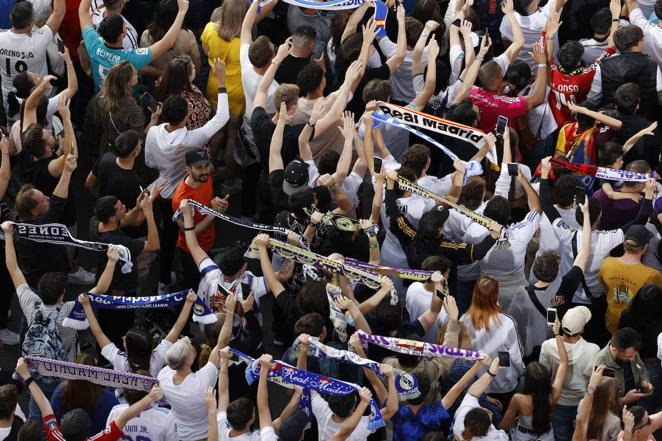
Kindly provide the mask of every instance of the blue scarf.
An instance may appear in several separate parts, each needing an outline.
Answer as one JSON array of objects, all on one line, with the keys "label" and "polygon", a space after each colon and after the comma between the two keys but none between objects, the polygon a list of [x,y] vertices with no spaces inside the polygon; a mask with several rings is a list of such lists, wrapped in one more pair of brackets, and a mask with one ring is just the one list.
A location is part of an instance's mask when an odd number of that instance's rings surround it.
[{"label": "blue scarf", "polygon": [[[114,310],[168,308],[177,306],[185,301],[189,290],[185,290],[179,292],[168,294],[145,297],[131,297],[107,295],[88,293],[91,305],[97,308]],[[74,306],[68,316],[63,321],[62,325],[79,330],[87,329],[89,325],[87,318],[82,305],[76,300]],[[217,321],[216,316],[204,302],[198,296],[193,306],[193,321],[205,324],[213,323]]]},{"label": "blue scarf", "polygon": [[[289,384],[307,389],[313,390],[321,394],[337,396],[345,396],[359,391],[361,387],[355,384],[324,376],[294,367],[281,361],[274,361],[268,375],[269,380],[281,384]],[[258,361],[236,350],[230,349],[234,354],[238,355],[242,361],[246,361],[248,365],[246,369],[246,379],[249,385],[260,378],[260,366]],[[368,429],[374,431],[385,426],[380,410],[373,398],[370,403],[371,412],[368,424]],[[249,359],[253,361],[248,363]]]}]

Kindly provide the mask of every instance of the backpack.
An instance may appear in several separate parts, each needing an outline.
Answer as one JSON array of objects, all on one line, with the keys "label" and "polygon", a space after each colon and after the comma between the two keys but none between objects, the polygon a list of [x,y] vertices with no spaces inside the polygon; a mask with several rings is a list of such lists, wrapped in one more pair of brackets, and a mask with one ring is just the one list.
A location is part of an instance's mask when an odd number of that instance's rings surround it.
[{"label": "backpack", "polygon": [[[64,347],[57,328],[57,320],[63,305],[58,305],[49,315],[45,315],[43,304],[39,302],[36,306],[34,317],[27,331],[22,347],[22,357],[33,356],[57,360],[68,361],[68,354]],[[57,382],[58,380],[54,378],[42,378],[46,382]]]}]

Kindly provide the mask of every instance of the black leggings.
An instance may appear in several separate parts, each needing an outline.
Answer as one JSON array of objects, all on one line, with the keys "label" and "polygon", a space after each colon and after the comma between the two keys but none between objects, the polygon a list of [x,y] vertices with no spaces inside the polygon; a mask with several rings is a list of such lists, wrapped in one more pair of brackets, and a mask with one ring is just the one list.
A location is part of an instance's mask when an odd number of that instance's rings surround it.
[{"label": "black leggings", "polygon": [[171,199],[167,199],[160,197],[157,202],[159,207],[160,218],[161,227],[159,231],[160,241],[160,252],[161,256],[160,269],[160,282],[169,284],[171,280],[171,274],[173,262],[176,243],[178,237],[179,229],[177,223],[172,220],[173,212]]}]

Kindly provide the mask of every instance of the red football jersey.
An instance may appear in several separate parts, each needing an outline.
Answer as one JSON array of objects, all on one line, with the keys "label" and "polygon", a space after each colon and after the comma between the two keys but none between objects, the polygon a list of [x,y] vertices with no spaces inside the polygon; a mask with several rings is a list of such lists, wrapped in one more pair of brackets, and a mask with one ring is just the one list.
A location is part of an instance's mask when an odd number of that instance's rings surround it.
[{"label": "red football jersey", "polygon": [[609,48],[590,66],[583,68],[579,68],[568,74],[560,72],[558,65],[552,65],[551,70],[551,88],[548,100],[554,117],[559,127],[569,122],[573,122],[574,118],[568,107],[569,102],[579,103],[586,99],[587,94],[590,90],[596,71],[597,64],[603,59],[613,54],[616,50]]}]

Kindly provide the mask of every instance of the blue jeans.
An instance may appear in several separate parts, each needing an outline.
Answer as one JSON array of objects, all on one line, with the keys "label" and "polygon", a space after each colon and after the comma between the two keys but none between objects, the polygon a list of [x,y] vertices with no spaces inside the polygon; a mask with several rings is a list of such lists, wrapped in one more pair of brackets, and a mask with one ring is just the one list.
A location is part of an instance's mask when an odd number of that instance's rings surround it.
[{"label": "blue jeans", "polygon": [[569,406],[557,405],[551,415],[551,422],[554,432],[555,441],[571,441],[574,430],[574,425],[577,413],[578,406]]},{"label": "blue jeans", "polygon": [[659,360],[656,359],[645,363],[650,377],[650,381],[654,388],[654,393],[648,397],[642,398],[637,404],[643,406],[649,414],[656,413],[662,405],[662,367]]}]

